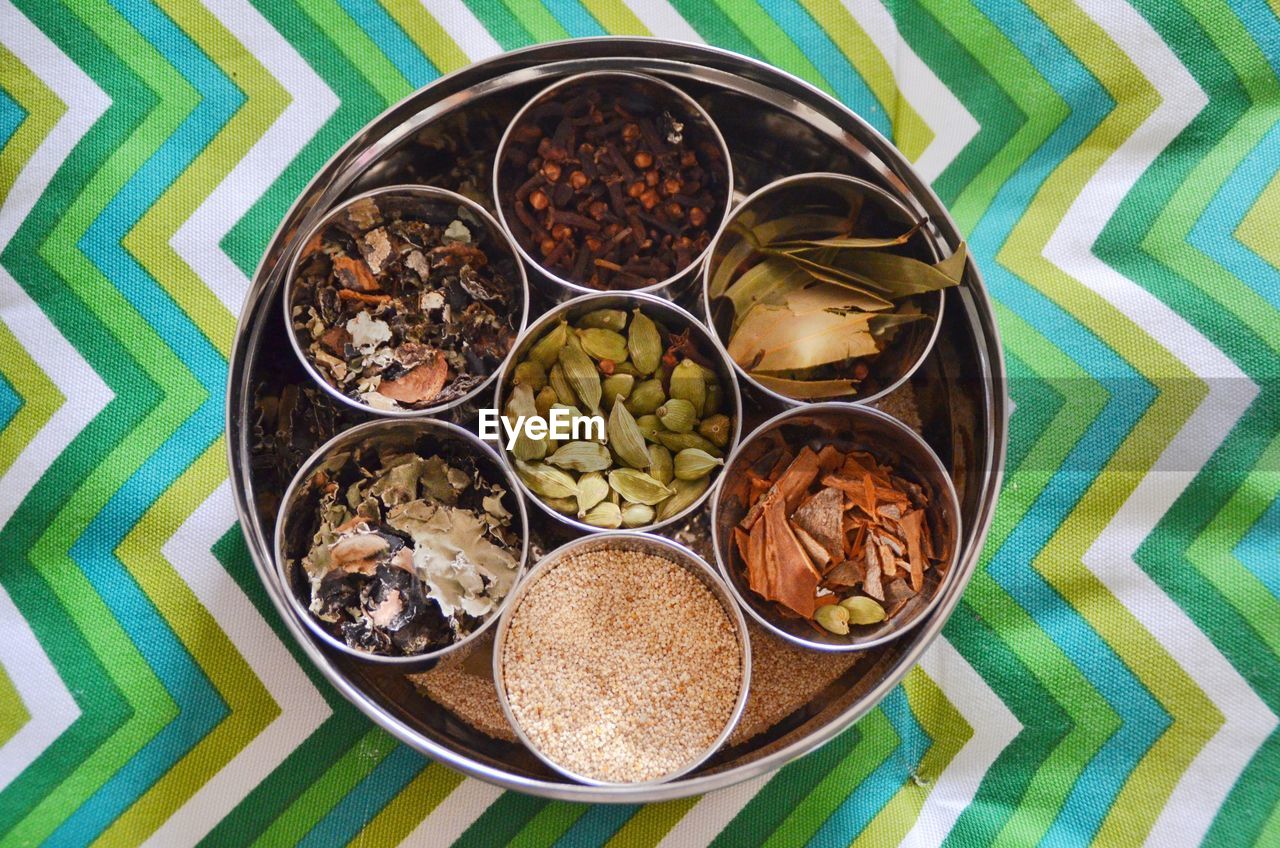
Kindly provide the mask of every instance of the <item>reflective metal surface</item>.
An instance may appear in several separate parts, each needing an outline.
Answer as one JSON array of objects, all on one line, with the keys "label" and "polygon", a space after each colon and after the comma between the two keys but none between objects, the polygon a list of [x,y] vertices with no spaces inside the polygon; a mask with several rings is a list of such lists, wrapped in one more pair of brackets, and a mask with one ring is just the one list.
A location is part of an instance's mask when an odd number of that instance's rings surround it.
[{"label": "reflective metal surface", "polygon": [[[320,442],[362,417],[327,400],[298,394],[298,386],[309,382],[280,334],[278,285],[282,262],[318,213],[342,198],[381,185],[411,181],[439,185],[487,203],[486,177],[460,174],[454,164],[496,142],[510,117],[535,92],[558,76],[600,69],[638,70],[659,76],[688,92],[713,116],[732,148],[737,189],[744,193],[789,173],[834,171],[864,178],[890,191],[927,219],[925,226],[952,249],[961,237],[937,198],[885,138],[842,105],[805,83],[762,63],[713,48],[647,39],[603,38],[543,45],[499,56],[438,80],[375,119],[324,167],[300,197],[268,247],[244,306],[228,379],[228,442],[233,490],[249,550],[292,636],[335,688],[396,738],[447,765],[510,789],[571,801],[640,803],[688,796],[728,786],[777,768],[827,742],[867,712],[900,681],[942,627],[974,567],[991,520],[1004,463],[1008,407],[1003,364],[992,311],[976,267],[970,262],[963,287],[947,292],[948,305],[934,350],[910,381],[924,436],[950,470],[960,499],[964,533],[953,582],[941,590],[937,608],[904,639],[861,653],[855,666],[806,706],[761,735],[719,752],[695,772],[669,783],[646,787],[592,787],[568,783],[521,746],[490,738],[423,698],[401,674],[359,663],[329,651],[294,617],[269,572],[274,568],[270,535],[284,487],[302,460],[274,428],[286,410]],[[694,543],[708,536],[692,531],[690,544],[705,557],[711,553]],[[778,410],[760,409],[749,425]]]}]

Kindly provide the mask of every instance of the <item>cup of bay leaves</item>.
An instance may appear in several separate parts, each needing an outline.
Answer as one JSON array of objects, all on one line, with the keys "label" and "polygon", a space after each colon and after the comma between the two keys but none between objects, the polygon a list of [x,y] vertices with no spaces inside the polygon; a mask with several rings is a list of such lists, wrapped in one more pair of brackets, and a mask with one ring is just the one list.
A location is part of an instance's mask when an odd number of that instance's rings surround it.
[{"label": "cup of bay leaves", "polygon": [[864,180],[832,173],[812,173],[784,178],[759,189],[740,205],[714,241],[703,273],[704,306],[714,333],[745,382],[766,396],[791,406],[824,399],[869,402],[887,394],[907,380],[930,351],[939,330],[947,288],[959,284],[967,256],[964,244],[941,262],[938,247],[925,230],[922,219],[896,197]]}]

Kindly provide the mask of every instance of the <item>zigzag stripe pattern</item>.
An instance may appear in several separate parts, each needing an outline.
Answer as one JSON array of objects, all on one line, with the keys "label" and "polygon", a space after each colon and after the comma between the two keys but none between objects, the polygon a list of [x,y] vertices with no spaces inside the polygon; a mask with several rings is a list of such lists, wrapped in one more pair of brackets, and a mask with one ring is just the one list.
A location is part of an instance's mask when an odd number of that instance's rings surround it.
[{"label": "zigzag stripe pattern", "polygon": [[[1280,359],[1280,175],[1280,19],[1260,4],[1007,0],[325,0],[295,4],[271,0],[0,0],[0,492],[0,845],[54,844],[571,845],[1280,844]],[[1015,403],[1006,485],[978,572],[938,643],[874,712],[820,750],[773,773],[709,796],[649,806],[587,807],[506,793],[425,760],[368,722],[322,680],[285,633],[256,577],[234,518],[221,434],[226,360],[249,277],[283,213],[319,166],[362,124],[421,85],[480,58],[545,40],[610,34],[648,35],[714,44],[774,63],[842,100],[897,143],[954,212],[994,296]]]}]

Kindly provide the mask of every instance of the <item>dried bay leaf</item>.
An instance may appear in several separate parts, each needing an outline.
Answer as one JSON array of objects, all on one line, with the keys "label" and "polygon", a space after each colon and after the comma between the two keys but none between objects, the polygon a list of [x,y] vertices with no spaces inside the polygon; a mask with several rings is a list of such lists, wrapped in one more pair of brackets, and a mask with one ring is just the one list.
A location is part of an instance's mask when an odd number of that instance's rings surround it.
[{"label": "dried bay leaf", "polygon": [[728,349],[730,356],[744,368],[755,371],[781,371],[802,370],[850,358],[879,353],[879,348],[868,329],[868,313],[841,314],[820,312],[805,316],[803,321],[787,320],[795,317],[787,308],[756,304],[748,314],[730,341]]}]

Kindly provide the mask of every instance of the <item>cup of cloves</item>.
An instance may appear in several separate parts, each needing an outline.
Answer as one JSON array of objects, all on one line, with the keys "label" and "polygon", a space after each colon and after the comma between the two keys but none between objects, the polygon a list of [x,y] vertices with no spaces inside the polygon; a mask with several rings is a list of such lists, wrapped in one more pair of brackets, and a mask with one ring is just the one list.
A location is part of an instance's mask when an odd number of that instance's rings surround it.
[{"label": "cup of cloves", "polygon": [[627,71],[580,74],[556,82],[534,97],[512,120],[498,147],[494,170],[495,207],[524,258],[562,291],[581,293],[604,290],[671,291],[690,281],[729,209],[733,182],[729,151],[715,123],[694,99],[674,85],[652,76]]},{"label": "cup of cloves", "polygon": [[435,187],[400,185],[376,189],[344,202],[324,216],[307,235],[289,267],[284,286],[284,317],[291,344],[311,377],[334,398],[362,411],[390,417],[437,414],[456,408],[485,389],[495,377],[523,329],[529,308],[526,275],[509,236],[480,205],[456,193]]}]

